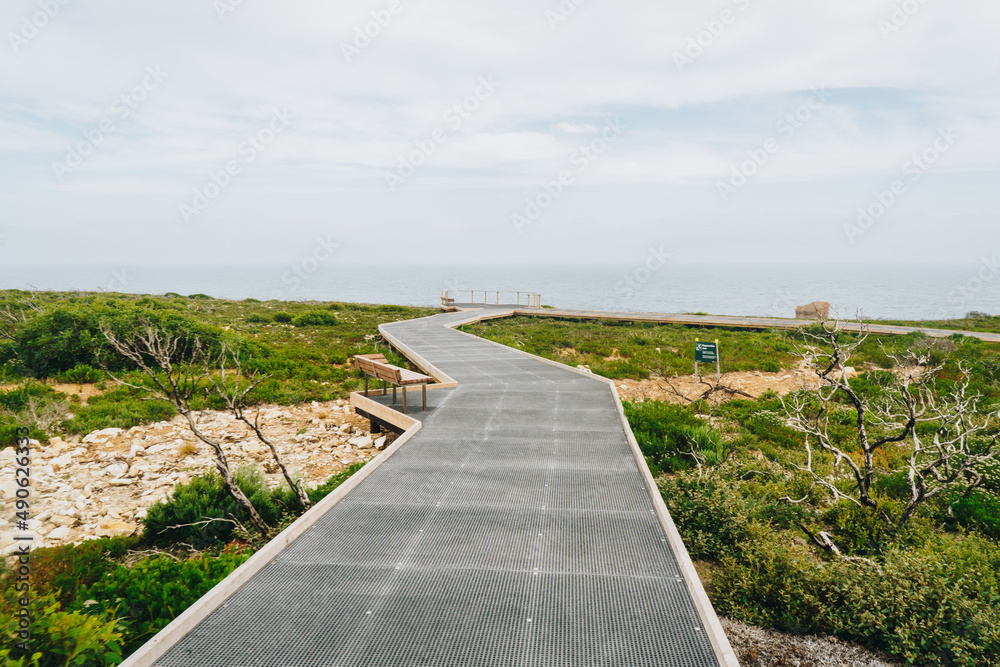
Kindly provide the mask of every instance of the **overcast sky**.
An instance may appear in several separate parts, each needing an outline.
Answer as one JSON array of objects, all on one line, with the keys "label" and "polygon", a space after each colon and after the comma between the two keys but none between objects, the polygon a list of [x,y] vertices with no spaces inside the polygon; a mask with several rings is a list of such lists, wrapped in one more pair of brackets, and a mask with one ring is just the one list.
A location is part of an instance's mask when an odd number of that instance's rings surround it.
[{"label": "overcast sky", "polygon": [[0,7],[0,263],[112,263],[121,257],[149,263],[283,263],[335,242],[344,257],[419,262],[628,262],[662,246],[679,262],[978,262],[983,254],[1000,251],[1000,38],[1000,5],[994,0],[908,0],[530,1],[373,0],[349,3],[296,0],[5,0]]}]

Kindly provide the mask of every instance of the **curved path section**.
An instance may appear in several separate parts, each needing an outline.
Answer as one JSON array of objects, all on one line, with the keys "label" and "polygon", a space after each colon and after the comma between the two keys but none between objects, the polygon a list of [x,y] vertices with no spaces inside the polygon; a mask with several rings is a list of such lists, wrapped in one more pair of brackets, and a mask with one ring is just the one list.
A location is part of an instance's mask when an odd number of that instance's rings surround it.
[{"label": "curved path section", "polygon": [[[539,308],[525,309],[517,308],[507,311],[513,315],[540,317],[645,322],[664,324],[680,324],[710,327],[719,327],[792,330],[816,324],[818,321],[780,318],[724,316],[654,313],[597,311]],[[842,320],[837,326],[848,332],[863,332],[881,335],[903,335],[915,332],[920,332],[932,337],[948,337],[956,334],[996,343],[1000,342],[1000,333],[882,324],[876,321],[860,323]],[[482,307],[469,304],[455,304],[459,308]]]},{"label": "curved path section", "polygon": [[737,664],[658,496],[651,492],[651,479],[623,422],[618,401],[609,382],[447,328],[470,318],[470,313],[452,313],[383,326],[383,333],[429,373],[458,382],[457,389],[430,391],[432,411],[411,414],[424,422],[417,433],[155,661],[161,667],[310,665],[364,666],[442,665],[554,666],[605,665],[694,667]]}]

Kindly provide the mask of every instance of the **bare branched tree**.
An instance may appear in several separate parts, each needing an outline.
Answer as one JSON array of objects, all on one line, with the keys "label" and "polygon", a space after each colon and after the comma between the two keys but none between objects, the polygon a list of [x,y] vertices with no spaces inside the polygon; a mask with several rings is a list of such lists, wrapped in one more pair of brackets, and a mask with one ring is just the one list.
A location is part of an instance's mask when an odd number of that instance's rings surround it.
[{"label": "bare branched tree", "polygon": [[42,312],[42,308],[30,299],[22,299],[18,307],[13,307],[9,303],[4,305],[0,312],[0,339],[10,341],[16,340],[16,330],[21,324],[29,319],[32,313]]},{"label": "bare branched tree", "polygon": [[698,389],[704,386],[704,390],[693,398],[681,392],[670,380],[665,367],[659,369],[639,364],[648,372],[650,377],[658,384],[662,383],[676,396],[687,403],[693,403],[700,400],[707,400],[715,394],[723,394],[732,397],[739,396],[751,399],[756,398],[740,388],[726,385],[721,382],[711,383],[703,376],[699,376]]},{"label": "bare branched tree", "polygon": [[[311,503],[301,480],[293,480],[276,447],[265,434],[260,425],[260,411],[256,411],[251,422],[246,413],[246,396],[270,376],[262,376],[244,368],[239,352],[225,345],[217,360],[218,369],[217,373],[206,364],[205,375],[213,384],[216,394],[224,400],[229,411],[233,416],[251,429],[259,440],[269,448],[286,481],[295,492],[300,503],[304,509],[310,509]],[[231,358],[232,368],[228,367]],[[246,382],[241,382],[242,377]]]},{"label": "bare branched tree", "polygon": [[149,379],[151,386],[135,384],[115,375],[103,364],[104,368],[116,382],[143,392],[149,397],[168,401],[185,418],[192,433],[214,451],[215,465],[221,476],[224,488],[246,514],[253,529],[264,536],[269,532],[268,526],[236,483],[225,452],[220,442],[210,437],[198,428],[195,411],[191,408],[191,402],[204,378],[203,371],[210,357],[198,338],[168,333],[147,322],[141,324],[129,335],[120,335],[107,327],[102,328],[102,333],[113,350],[130,361]]},{"label": "bare branched tree", "polygon": [[[837,321],[822,321],[822,332],[802,332],[816,344],[797,350],[819,379],[817,391],[796,393],[782,399],[790,426],[806,436],[807,465],[797,467],[812,479],[811,489],[820,486],[836,501],[844,500],[872,510],[889,526],[901,527],[911,518],[921,504],[951,488],[963,488],[966,494],[982,484],[984,467],[994,460],[996,438],[985,435],[995,415],[981,415],[981,394],[970,391],[969,368],[960,364],[960,378],[948,392],[938,392],[936,377],[942,366],[930,366],[926,352],[911,352],[904,356],[882,350],[895,364],[894,379],[882,394],[874,398],[852,386],[847,370],[849,358],[867,338],[866,326],[858,337],[844,337]],[[898,516],[894,518],[872,491],[876,476],[875,453],[894,444],[909,448],[905,469],[911,496]],[[837,401],[848,403],[852,414],[851,442],[841,442],[831,434],[831,419],[837,419]],[[830,475],[820,475],[814,467],[813,442],[835,458]],[[827,536],[816,537],[803,527],[814,543],[835,553]],[[931,433],[917,426],[922,423],[934,425]],[[799,499],[783,498],[791,502],[803,502],[809,495]],[[837,473],[846,465],[847,475]]]}]

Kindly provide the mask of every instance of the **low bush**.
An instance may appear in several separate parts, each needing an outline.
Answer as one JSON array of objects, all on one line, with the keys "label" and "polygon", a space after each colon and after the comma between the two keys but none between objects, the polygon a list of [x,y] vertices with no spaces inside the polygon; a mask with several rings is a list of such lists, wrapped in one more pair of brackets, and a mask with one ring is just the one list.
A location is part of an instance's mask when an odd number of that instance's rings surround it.
[{"label": "low bush", "polygon": [[172,405],[162,400],[146,400],[145,395],[131,388],[124,387],[98,396],[91,397],[86,404],[75,409],[75,416],[64,423],[63,428],[67,433],[78,434],[85,434],[94,430],[114,427],[126,429],[143,424],[172,419],[176,412]]},{"label": "low bush", "polygon": [[92,585],[82,588],[75,604],[75,608],[99,617],[112,616],[116,618],[123,633],[124,647],[127,653],[135,650],[250,557],[250,550],[224,551],[219,557],[202,554],[191,559],[181,561],[165,556],[144,559],[131,568],[118,566]]},{"label": "low bush", "polygon": [[328,311],[308,311],[293,318],[292,322],[294,326],[298,327],[319,326],[337,326],[340,322],[336,315]]},{"label": "low bush", "polygon": [[857,551],[871,550],[867,544],[880,541],[880,552],[873,558],[819,560],[788,533],[773,530],[764,519],[768,514],[766,504],[744,496],[732,480],[714,473],[699,476],[685,472],[672,479],[661,478],[657,483],[692,558],[715,561],[710,592],[716,611],[749,624],[801,633],[826,633],[888,651],[912,665],[1000,665],[1000,545],[976,536],[934,534],[925,529],[918,540],[890,542],[871,529],[872,521],[858,519],[847,505],[839,509],[840,525],[860,524]]},{"label": "low bush", "polygon": [[42,548],[32,551],[31,560],[33,589],[43,595],[52,595],[64,606],[69,605],[75,598],[80,588],[95,583],[107,572],[116,567],[116,562],[138,543],[138,538],[130,537],[121,537],[85,541],[81,544]]},{"label": "low bush", "polygon": [[[197,549],[202,549],[216,542],[230,540],[236,527],[233,521],[238,521],[247,527],[248,518],[235,501],[224,489],[221,476],[213,470],[209,474],[193,478],[186,484],[177,485],[171,495],[166,499],[149,507],[144,523],[144,541],[154,544],[174,544],[185,542]],[[266,523],[274,526],[282,513],[259,470],[252,466],[242,466],[233,474],[237,484]],[[188,525],[207,521],[199,525]]]},{"label": "low bush", "polygon": [[691,473],[680,473],[674,478],[661,477],[656,482],[674,522],[682,536],[692,559],[717,561],[726,556],[738,551],[745,545],[760,537],[757,519],[761,508],[753,502],[743,498],[732,484],[714,476],[708,476],[703,482]]},{"label": "low bush", "polygon": [[649,401],[640,403],[625,403],[626,415],[641,449],[654,476],[662,472],[669,472],[688,469],[696,465],[695,456],[708,465],[715,465],[726,458],[728,448],[720,434],[707,426],[684,407],[660,402]]},{"label": "low bush", "polygon": [[[85,613],[79,610],[64,610],[53,594],[33,598],[31,605],[33,616],[30,650],[26,652],[16,648],[12,640],[0,649],[0,663],[5,667],[59,667],[74,666],[101,667],[120,664],[123,658],[123,633],[118,622],[105,612]],[[14,595],[5,592],[0,617],[0,626],[7,640],[16,633],[18,624]]]},{"label": "low bush", "polygon": [[961,491],[955,491],[946,497],[946,509],[943,513],[941,518],[947,525],[956,525],[976,531],[991,538],[1000,540],[1000,500],[995,493],[979,489],[975,489],[965,496]]},{"label": "low bush", "polygon": [[56,379],[63,382],[75,384],[95,383],[107,378],[106,374],[102,371],[86,364],[78,364],[71,369],[58,375]]},{"label": "low bush", "polygon": [[364,466],[364,462],[357,462],[348,466],[343,470],[327,479],[324,483],[311,490],[306,491],[311,503],[316,504]]},{"label": "low bush", "polygon": [[279,311],[273,315],[273,321],[278,323],[287,324],[292,322],[294,318],[293,314],[283,311]]}]

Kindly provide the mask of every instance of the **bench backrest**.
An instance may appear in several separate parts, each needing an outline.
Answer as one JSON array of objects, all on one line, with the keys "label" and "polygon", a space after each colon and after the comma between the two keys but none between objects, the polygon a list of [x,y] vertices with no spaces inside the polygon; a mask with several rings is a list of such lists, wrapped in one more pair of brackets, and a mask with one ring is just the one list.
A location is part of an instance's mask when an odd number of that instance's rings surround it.
[{"label": "bench backrest", "polygon": [[379,354],[373,354],[369,355],[355,355],[354,358],[359,368],[365,373],[369,375],[376,375],[376,372],[374,364],[379,363],[385,364],[387,361],[383,355]]},{"label": "bench backrest", "polygon": [[382,363],[372,361],[374,369],[374,373],[377,378],[386,381],[398,384],[401,380],[400,369],[397,367]]}]

